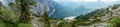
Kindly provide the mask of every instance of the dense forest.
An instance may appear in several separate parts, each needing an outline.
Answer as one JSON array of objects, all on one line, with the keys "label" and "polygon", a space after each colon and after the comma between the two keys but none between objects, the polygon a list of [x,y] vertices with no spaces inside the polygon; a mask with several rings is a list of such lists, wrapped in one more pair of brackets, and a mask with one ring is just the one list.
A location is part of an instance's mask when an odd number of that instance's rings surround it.
[{"label": "dense forest", "polygon": [[[15,2],[12,2],[8,4],[8,7],[4,6],[0,0],[0,27],[120,27],[119,24],[120,26],[120,4],[117,4],[102,8],[100,8],[86,14],[78,15],[80,16],[75,17],[75,19],[69,20],[71,19],[67,19],[56,17],[55,17],[52,16],[52,18],[47,10],[49,6],[48,4],[49,4],[47,0],[46,0],[41,1],[43,0],[39,1],[42,3],[38,5],[41,6],[37,9],[42,9],[42,10],[41,14],[36,14],[31,10],[34,9],[33,7],[39,6],[35,4],[37,4],[35,0],[15,0]],[[43,1],[45,4],[42,4]]]}]

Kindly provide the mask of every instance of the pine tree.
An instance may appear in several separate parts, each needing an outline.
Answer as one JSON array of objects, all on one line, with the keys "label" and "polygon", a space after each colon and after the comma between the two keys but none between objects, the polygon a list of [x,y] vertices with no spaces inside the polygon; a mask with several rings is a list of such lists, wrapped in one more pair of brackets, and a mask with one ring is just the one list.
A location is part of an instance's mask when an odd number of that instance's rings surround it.
[{"label": "pine tree", "polygon": [[[0,0],[0,11],[2,8],[2,2]],[[0,16],[1,19],[1,15]],[[0,13],[1,14],[1,11]]]},{"label": "pine tree", "polygon": [[20,18],[20,22],[23,23],[30,23],[28,22],[32,19],[28,16],[30,16],[30,8],[31,10],[30,5],[34,6],[33,5],[35,4],[34,0],[16,0],[16,6],[20,11],[21,15]]},{"label": "pine tree", "polygon": [[27,1],[28,2],[27,0],[21,0],[21,15],[20,22],[27,23],[30,21],[30,16],[29,18],[30,14],[27,12],[29,12],[28,5]]},{"label": "pine tree", "polygon": [[0,3],[0,9],[1,11],[2,4],[1,0]]},{"label": "pine tree", "polygon": [[72,23],[72,27],[78,27],[76,25],[76,21],[73,21]]},{"label": "pine tree", "polygon": [[43,21],[44,27],[50,27],[50,16],[49,18],[48,14],[44,8],[44,12],[42,16],[41,14],[41,20]]},{"label": "pine tree", "polygon": [[43,12],[40,19],[41,21],[42,23],[43,21],[43,27],[51,27],[51,25],[50,21],[51,21],[49,16],[46,10],[47,8],[48,10],[48,4],[47,0],[40,0],[44,2],[41,2],[40,6],[42,6],[40,8],[44,10],[42,10]]}]

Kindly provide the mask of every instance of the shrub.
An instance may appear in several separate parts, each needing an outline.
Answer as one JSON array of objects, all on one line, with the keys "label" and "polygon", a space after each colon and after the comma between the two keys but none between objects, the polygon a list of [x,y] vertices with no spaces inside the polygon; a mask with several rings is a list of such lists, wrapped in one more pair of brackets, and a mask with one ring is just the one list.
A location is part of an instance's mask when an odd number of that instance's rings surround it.
[{"label": "shrub", "polygon": [[120,27],[119,24],[120,26],[120,16],[115,17],[114,19],[110,20],[110,22],[112,26],[110,27]]},{"label": "shrub", "polygon": [[21,23],[17,26],[20,27],[33,27],[32,24],[27,24]]}]

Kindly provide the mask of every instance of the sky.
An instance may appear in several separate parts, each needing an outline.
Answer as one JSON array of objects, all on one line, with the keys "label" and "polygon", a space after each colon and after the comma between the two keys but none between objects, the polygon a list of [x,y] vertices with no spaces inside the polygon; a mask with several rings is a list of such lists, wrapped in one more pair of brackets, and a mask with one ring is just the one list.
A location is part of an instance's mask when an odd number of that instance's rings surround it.
[{"label": "sky", "polygon": [[0,0],[1,3],[2,0]]},{"label": "sky", "polygon": [[62,5],[66,6],[71,7],[71,6],[75,8],[75,7],[79,7],[80,5],[84,5],[85,7],[92,8],[100,8],[109,6],[115,4],[120,4],[120,0],[52,0]]},{"label": "sky", "polygon": [[[95,7],[96,8],[105,7],[113,4],[117,4],[120,3],[120,0],[52,0],[62,5],[66,6],[71,7],[71,6],[75,8],[75,7],[79,7],[81,5],[85,5],[87,7],[94,8]],[[9,6],[7,5],[9,2],[13,2],[15,0],[1,0],[4,4],[4,6]],[[90,7],[93,6],[94,6],[94,7]]]},{"label": "sky", "polygon": [[113,2],[120,1],[120,0],[54,0],[52,1],[61,2],[100,2],[98,1],[103,2]]},{"label": "sky", "polygon": [[1,0],[3,5],[5,6],[9,6],[7,4],[11,2],[14,2],[16,0]]}]

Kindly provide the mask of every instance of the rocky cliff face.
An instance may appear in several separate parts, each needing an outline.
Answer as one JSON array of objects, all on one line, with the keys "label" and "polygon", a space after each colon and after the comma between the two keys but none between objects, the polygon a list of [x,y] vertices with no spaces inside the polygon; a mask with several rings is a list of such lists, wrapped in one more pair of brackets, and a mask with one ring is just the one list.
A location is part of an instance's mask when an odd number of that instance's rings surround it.
[{"label": "rocky cliff face", "polygon": [[[60,3],[57,3],[58,2],[52,1],[52,0],[36,0],[37,4],[36,4],[36,7],[35,6],[33,10],[36,15],[40,16],[43,11],[43,8],[40,7],[43,7],[46,8],[47,12],[48,12],[50,17],[59,17],[59,18],[65,18],[65,17],[69,17],[69,16],[77,16],[81,14],[85,14],[92,11],[93,9],[90,8],[87,8],[86,6],[83,5],[78,6],[78,7],[74,8],[72,6],[71,7],[65,6],[60,4]],[[45,6],[45,7],[44,7]],[[47,7],[46,7],[47,6]]]}]

